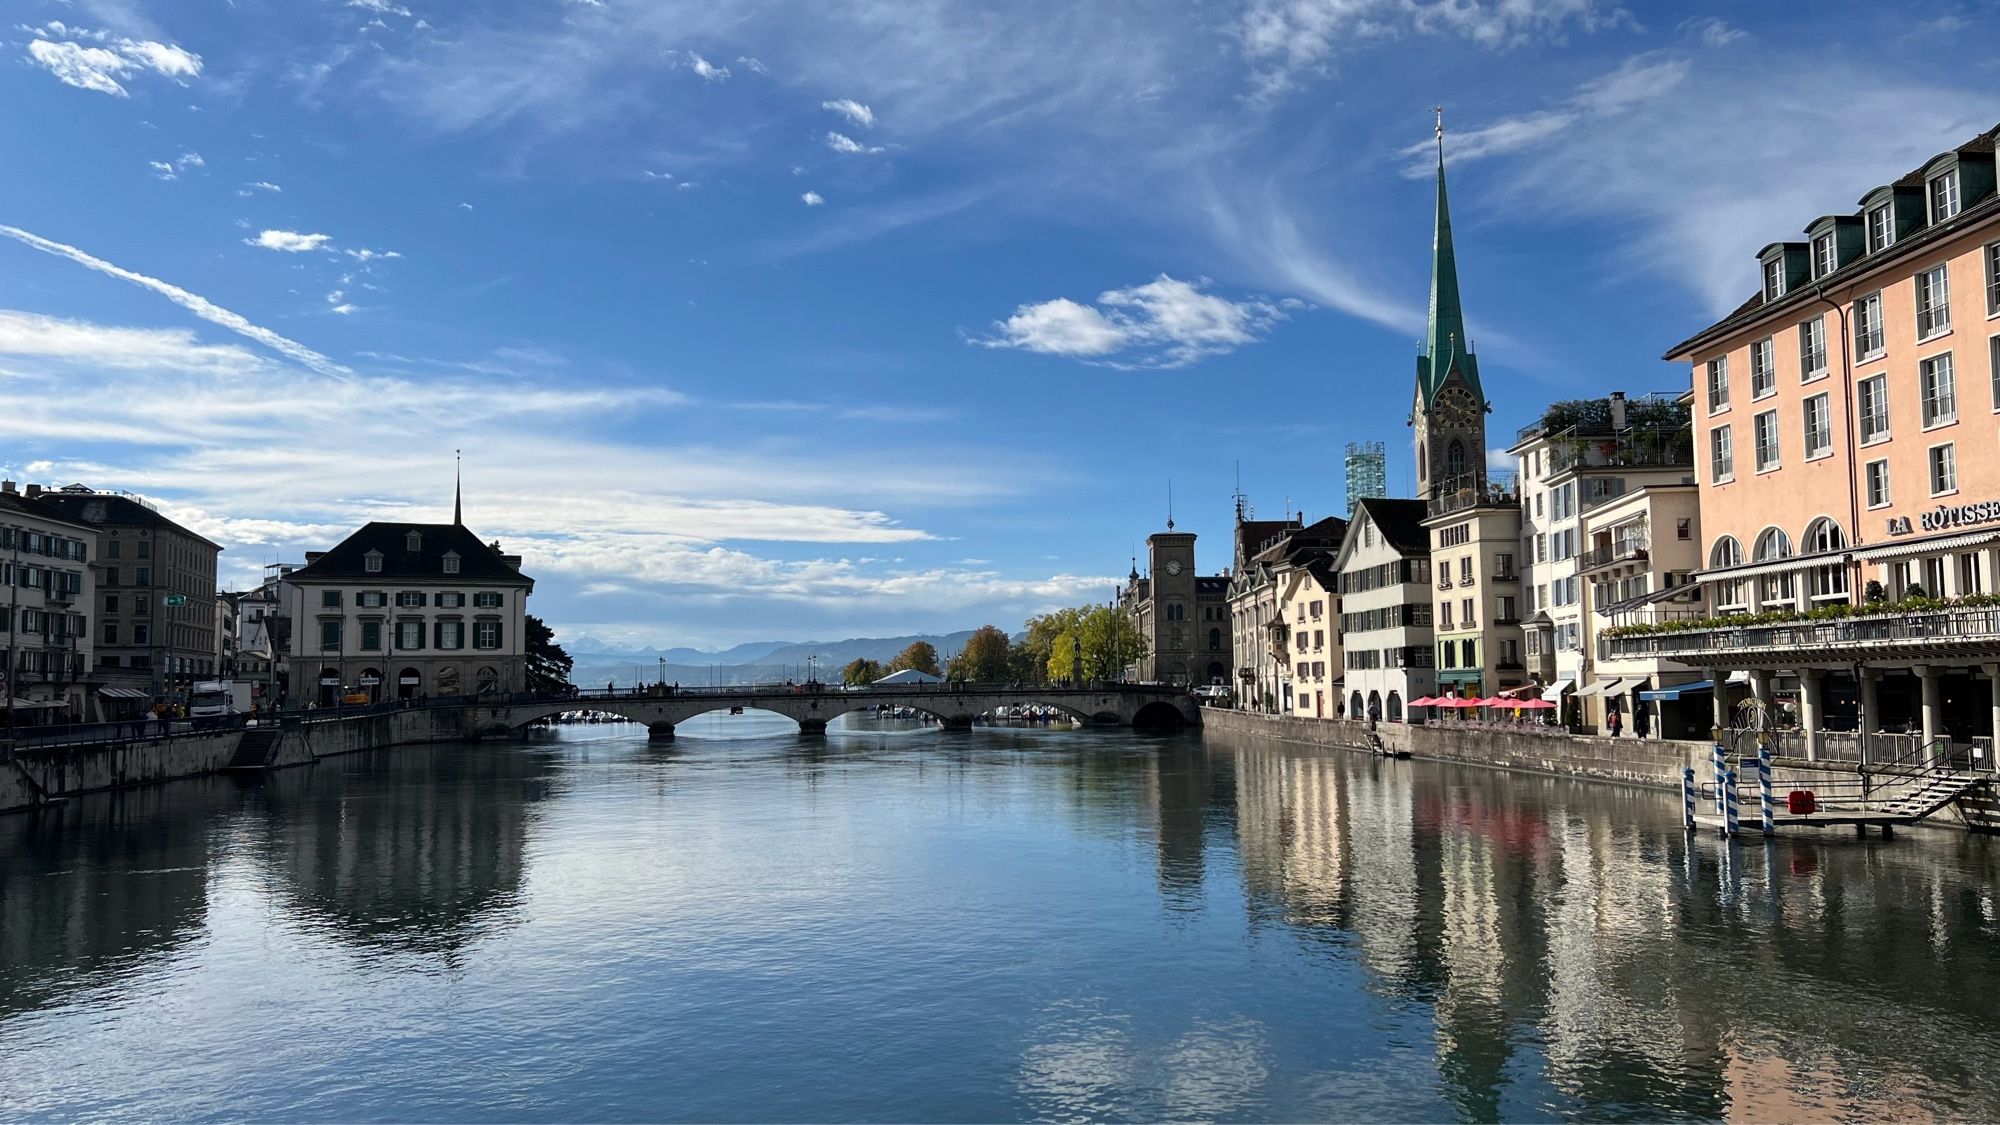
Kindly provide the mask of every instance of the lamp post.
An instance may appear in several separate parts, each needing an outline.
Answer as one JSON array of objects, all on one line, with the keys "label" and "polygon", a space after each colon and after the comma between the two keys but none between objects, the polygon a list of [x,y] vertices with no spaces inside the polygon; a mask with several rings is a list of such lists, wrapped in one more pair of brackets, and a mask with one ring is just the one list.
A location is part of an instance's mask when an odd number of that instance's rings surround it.
[{"label": "lamp post", "polygon": [[659,672],[659,676],[658,683],[663,687],[665,683],[665,660],[664,655],[658,656]]}]

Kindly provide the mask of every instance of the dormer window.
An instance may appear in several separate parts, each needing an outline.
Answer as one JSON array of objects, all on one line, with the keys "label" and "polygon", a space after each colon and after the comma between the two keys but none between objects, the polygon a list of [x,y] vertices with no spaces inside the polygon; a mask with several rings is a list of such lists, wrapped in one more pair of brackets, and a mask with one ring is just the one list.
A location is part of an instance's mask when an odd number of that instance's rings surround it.
[{"label": "dormer window", "polygon": [[1766,301],[1772,301],[1784,295],[1785,278],[1782,258],[1774,258],[1763,262],[1763,296]]},{"label": "dormer window", "polygon": [[1812,256],[1813,274],[1815,278],[1823,278],[1836,270],[1838,265],[1835,247],[1835,239],[1832,231],[1812,239]]},{"label": "dormer window", "polygon": [[1896,233],[1893,208],[1891,204],[1886,203],[1867,212],[1867,249],[1871,254],[1881,251],[1892,245],[1896,239]]},{"label": "dormer window", "polygon": [[1956,216],[1960,209],[1958,174],[1955,168],[1940,174],[1929,181],[1930,222],[1934,224],[1948,220]]},{"label": "dormer window", "polygon": [[422,536],[418,531],[412,530],[406,534],[406,550],[413,553],[421,551],[422,545]]},{"label": "dormer window", "polygon": [[364,557],[364,568],[366,573],[374,574],[382,572],[383,556],[379,551],[370,550]]},{"label": "dormer window", "polygon": [[443,572],[447,574],[458,574],[460,570],[460,556],[455,552],[449,552],[444,555],[442,560]]}]

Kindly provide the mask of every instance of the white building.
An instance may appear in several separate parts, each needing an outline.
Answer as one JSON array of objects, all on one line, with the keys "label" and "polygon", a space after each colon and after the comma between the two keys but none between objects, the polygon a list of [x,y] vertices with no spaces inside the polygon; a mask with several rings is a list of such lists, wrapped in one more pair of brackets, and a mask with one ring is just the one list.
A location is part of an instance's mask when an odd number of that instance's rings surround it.
[{"label": "white building", "polygon": [[304,566],[282,580],[283,604],[291,625],[289,663],[291,699],[329,705],[348,695],[367,695],[371,700],[498,694],[525,690],[525,604],[534,583],[519,571],[520,559],[482,541],[461,524],[370,523],[327,552],[309,552]]},{"label": "white building", "polygon": [[1432,625],[1430,548],[1425,527],[1426,503],[1420,500],[1367,498],[1360,501],[1335,564],[1341,599],[1340,627],[1348,717],[1365,718],[1372,713],[1387,721],[1402,721],[1409,699],[1432,695],[1436,689]]},{"label": "white building", "polygon": [[1308,718],[1335,718],[1344,712],[1342,642],[1339,625],[1341,607],[1338,576],[1331,557],[1315,558],[1288,574],[1278,612],[1285,627],[1285,650],[1292,672],[1286,686],[1289,715]]}]

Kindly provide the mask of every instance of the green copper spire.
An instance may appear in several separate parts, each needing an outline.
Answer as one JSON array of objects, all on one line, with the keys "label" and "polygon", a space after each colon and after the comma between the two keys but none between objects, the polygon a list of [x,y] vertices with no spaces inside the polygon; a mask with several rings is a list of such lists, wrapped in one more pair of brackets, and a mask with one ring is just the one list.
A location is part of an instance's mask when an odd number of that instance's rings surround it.
[{"label": "green copper spire", "polygon": [[1462,310],[1448,208],[1443,152],[1442,109],[1438,110],[1438,164],[1436,194],[1436,216],[1429,312],[1423,355],[1419,361],[1419,387],[1427,405],[1456,365],[1474,395],[1483,403],[1483,395],[1477,373],[1476,360],[1467,341]]}]

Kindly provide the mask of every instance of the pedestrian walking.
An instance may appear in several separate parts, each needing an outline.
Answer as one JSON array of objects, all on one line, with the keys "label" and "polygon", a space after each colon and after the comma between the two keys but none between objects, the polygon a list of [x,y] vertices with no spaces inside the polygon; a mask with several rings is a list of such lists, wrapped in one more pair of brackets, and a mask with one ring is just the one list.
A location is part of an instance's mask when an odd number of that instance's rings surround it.
[{"label": "pedestrian walking", "polygon": [[1615,738],[1620,736],[1622,729],[1622,713],[1614,708],[1608,711],[1606,722],[1610,737]]}]

